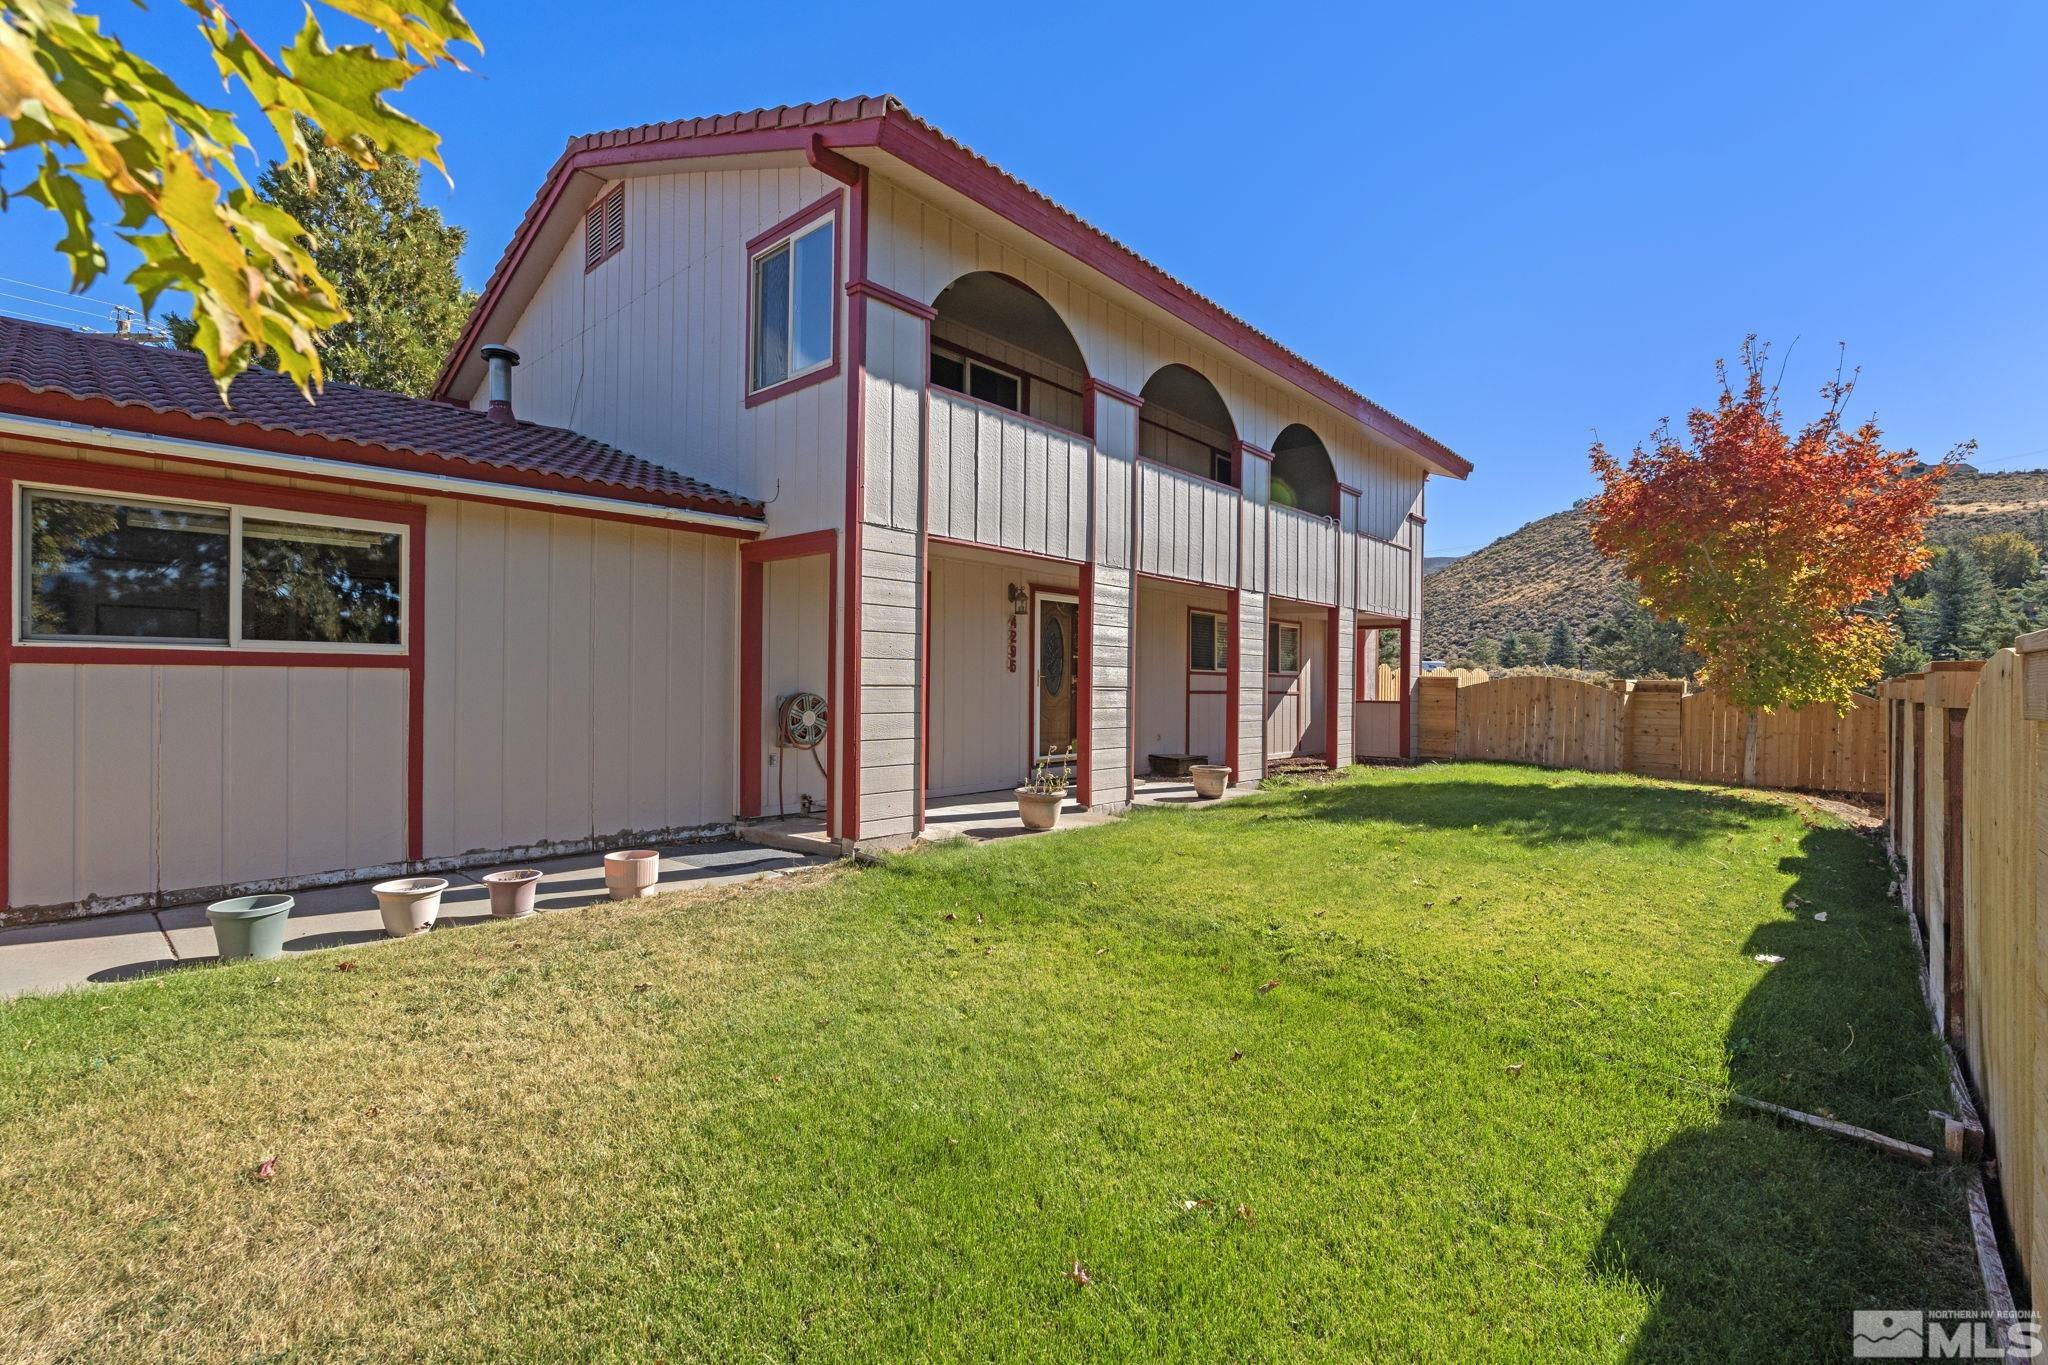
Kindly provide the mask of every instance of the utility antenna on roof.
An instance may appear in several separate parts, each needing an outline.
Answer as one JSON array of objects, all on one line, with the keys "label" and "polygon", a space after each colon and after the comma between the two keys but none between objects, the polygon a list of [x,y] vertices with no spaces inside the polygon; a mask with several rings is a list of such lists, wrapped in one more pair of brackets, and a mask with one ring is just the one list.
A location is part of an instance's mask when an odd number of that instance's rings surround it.
[{"label": "utility antenna on roof", "polygon": [[115,336],[149,344],[169,344],[172,340],[168,332],[153,326],[139,310],[123,305],[115,305],[112,310],[112,319]]}]

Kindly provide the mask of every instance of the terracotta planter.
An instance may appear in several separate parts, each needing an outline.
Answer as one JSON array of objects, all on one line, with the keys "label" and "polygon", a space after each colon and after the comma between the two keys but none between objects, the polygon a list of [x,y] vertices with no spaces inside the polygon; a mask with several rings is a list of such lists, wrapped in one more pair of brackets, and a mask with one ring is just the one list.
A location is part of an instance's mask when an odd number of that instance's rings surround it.
[{"label": "terracotta planter", "polygon": [[1020,819],[1026,829],[1037,831],[1049,830],[1056,827],[1060,809],[1065,800],[1065,792],[1042,792],[1026,787],[1014,789],[1018,803]]},{"label": "terracotta planter", "polygon": [[627,900],[655,894],[659,876],[659,852],[651,849],[634,849],[608,853],[604,859],[605,878],[608,894],[615,900]]},{"label": "terracotta planter", "polygon": [[294,898],[288,895],[270,894],[234,898],[209,904],[206,913],[215,935],[218,955],[222,961],[245,959],[268,960],[282,956],[284,931],[287,919],[294,906]]},{"label": "terracotta planter", "polygon": [[1190,771],[1197,798],[1212,800],[1222,798],[1229,781],[1230,769],[1224,765],[1197,764],[1191,767]]},{"label": "terracotta planter", "polygon": [[496,917],[519,918],[535,914],[537,885],[544,873],[538,869],[517,869],[489,873],[482,878],[489,892],[491,913]]},{"label": "terracotta planter", "polygon": [[376,884],[372,889],[377,898],[385,932],[391,937],[407,937],[426,932],[436,923],[442,895],[450,884],[445,879],[426,877],[398,879]]}]

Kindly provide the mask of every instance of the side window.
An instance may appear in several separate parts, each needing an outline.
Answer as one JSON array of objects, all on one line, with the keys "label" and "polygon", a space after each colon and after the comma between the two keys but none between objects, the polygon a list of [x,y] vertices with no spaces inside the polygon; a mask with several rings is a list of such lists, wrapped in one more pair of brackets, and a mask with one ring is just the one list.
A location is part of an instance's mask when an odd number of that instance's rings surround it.
[{"label": "side window", "polygon": [[1269,625],[1268,638],[1268,665],[1270,671],[1280,673],[1296,673],[1300,671],[1300,627],[1294,623],[1274,622]]},{"label": "side window", "polygon": [[1226,618],[1220,614],[1196,611],[1189,614],[1189,657],[1188,666],[1192,671],[1207,672],[1222,672],[1228,668]]},{"label": "side window", "polygon": [[1015,412],[1022,412],[1023,384],[1019,375],[949,350],[934,347],[930,355],[930,375],[933,386],[965,394],[980,401]]},{"label": "side window", "polygon": [[837,273],[835,221],[829,214],[756,252],[752,258],[750,393],[755,393],[826,368],[835,360],[834,292]]}]

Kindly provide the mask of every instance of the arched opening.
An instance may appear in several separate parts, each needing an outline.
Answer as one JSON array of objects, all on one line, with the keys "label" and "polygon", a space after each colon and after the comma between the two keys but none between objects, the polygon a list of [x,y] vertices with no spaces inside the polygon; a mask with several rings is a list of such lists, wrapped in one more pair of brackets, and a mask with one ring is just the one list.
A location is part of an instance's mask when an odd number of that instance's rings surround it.
[{"label": "arched opening", "polygon": [[1321,439],[1309,427],[1296,423],[1283,430],[1274,443],[1270,496],[1272,503],[1334,519],[1338,516],[1337,483],[1333,463]]},{"label": "arched opening", "polygon": [[932,323],[931,380],[934,387],[951,390],[1076,433],[1084,431],[1086,364],[1076,340],[1056,310],[1042,296],[1008,276],[978,270],[955,279],[934,301],[937,316]]},{"label": "arched opening", "polygon": [[1155,373],[1142,389],[1143,406],[1140,412],[1140,456],[1216,482],[1238,486],[1236,430],[1228,408],[1214,384],[1198,371],[1182,364],[1169,364]]}]

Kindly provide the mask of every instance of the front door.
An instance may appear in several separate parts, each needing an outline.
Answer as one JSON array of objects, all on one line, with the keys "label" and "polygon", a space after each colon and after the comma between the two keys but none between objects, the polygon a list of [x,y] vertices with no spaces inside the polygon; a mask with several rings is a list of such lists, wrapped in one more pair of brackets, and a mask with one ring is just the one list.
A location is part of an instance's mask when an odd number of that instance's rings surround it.
[{"label": "front door", "polygon": [[1065,757],[1077,742],[1078,630],[1079,626],[1078,599],[1040,594],[1035,597],[1033,737],[1032,759]]}]

